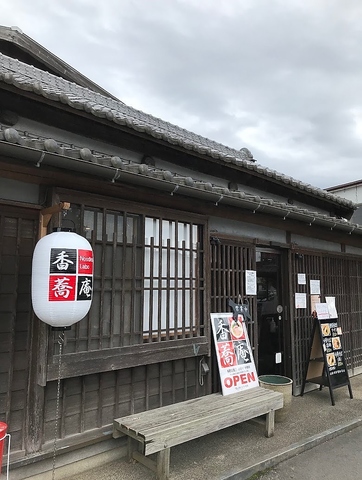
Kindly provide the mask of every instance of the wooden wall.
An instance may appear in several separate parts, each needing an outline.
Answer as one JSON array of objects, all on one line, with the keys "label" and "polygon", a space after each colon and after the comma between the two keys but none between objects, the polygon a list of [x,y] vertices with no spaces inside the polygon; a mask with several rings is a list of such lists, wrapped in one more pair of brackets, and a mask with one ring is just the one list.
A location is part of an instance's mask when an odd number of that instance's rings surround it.
[{"label": "wooden wall", "polygon": [[30,362],[30,350],[32,315],[30,292],[31,264],[32,256],[37,236],[38,217],[36,212],[26,211],[7,207],[6,211],[0,207],[0,348],[0,420],[8,424],[8,431],[11,435],[12,451],[21,451],[25,450],[27,425],[27,404],[28,382]]},{"label": "wooden wall", "polygon": [[[290,309],[295,312],[292,320],[293,370],[293,376],[295,388],[295,392],[299,394],[307,366],[313,323],[311,314],[309,280],[320,280],[321,288],[321,301],[325,301],[325,296],[335,297],[339,323],[342,328],[343,336],[343,345],[347,366],[352,372],[362,366],[362,259],[340,255],[327,254],[298,249],[297,253],[290,250],[290,272],[291,292],[307,292],[307,309],[295,309],[293,295],[290,299]],[[297,285],[297,273],[306,273],[307,285]]]},{"label": "wooden wall", "polygon": [[[68,445],[71,438],[74,443],[84,441],[89,438],[93,430],[96,435],[109,434],[113,420],[121,416],[139,412],[197,397],[206,394],[208,389],[207,384],[200,385],[198,374],[200,357],[196,357],[155,364],[61,380],[60,420],[58,435],[60,439],[64,439]],[[55,410],[56,404],[57,382],[49,382],[46,387],[45,399],[43,448],[47,450],[52,448],[55,431]]]}]

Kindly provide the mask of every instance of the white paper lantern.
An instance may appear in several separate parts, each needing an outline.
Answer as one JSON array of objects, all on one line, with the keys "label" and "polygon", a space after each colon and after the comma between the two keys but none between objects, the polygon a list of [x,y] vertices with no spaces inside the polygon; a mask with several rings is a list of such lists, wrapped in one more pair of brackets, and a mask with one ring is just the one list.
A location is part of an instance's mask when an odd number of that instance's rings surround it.
[{"label": "white paper lantern", "polygon": [[40,320],[54,327],[64,328],[70,326],[84,318],[90,309],[93,290],[93,251],[88,241],[83,237],[75,233],[67,231],[56,231],[40,239],[36,245],[33,256],[32,269],[32,300],[34,312]]}]

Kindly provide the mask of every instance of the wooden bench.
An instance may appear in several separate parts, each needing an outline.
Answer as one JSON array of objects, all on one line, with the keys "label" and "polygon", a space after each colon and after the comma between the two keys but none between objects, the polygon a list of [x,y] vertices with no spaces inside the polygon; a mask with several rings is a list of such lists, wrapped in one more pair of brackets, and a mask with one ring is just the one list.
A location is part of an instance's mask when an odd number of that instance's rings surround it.
[{"label": "wooden bench", "polygon": [[[128,434],[128,451],[129,459],[138,461],[155,472],[159,480],[165,480],[169,479],[170,448],[188,441],[266,414],[266,424],[265,435],[270,438],[274,433],[274,411],[283,407],[283,394],[260,387],[256,387],[246,391],[225,396],[217,393],[154,409],[121,418],[115,419],[113,423],[113,438]],[[156,462],[146,456],[157,453]]]}]

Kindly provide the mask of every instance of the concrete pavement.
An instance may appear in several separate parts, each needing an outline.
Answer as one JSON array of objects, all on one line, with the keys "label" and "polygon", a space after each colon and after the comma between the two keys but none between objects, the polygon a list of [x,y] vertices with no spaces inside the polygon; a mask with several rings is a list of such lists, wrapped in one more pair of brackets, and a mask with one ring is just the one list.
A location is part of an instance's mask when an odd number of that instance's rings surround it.
[{"label": "concrete pavement", "polygon": [[292,479],[315,480],[321,478],[325,478],[329,480],[355,480],[362,477],[362,458],[361,454],[362,436],[362,425],[340,436],[336,437],[319,445],[312,449],[304,452],[289,459],[260,474],[257,480],[285,480]]},{"label": "concrete pavement", "polygon": [[[293,397],[287,420],[281,423],[276,423],[274,437],[268,439],[264,435],[264,422],[260,419],[243,423],[176,447],[171,448],[171,457],[170,476],[171,480],[242,480],[249,478],[255,473],[266,469],[339,435],[343,434],[362,424],[362,375],[350,378],[354,397],[350,399],[347,386],[334,390],[336,404],[332,407],[328,388],[314,390],[301,397]],[[154,480],[156,475],[138,463],[128,463],[125,457],[118,458],[118,454],[125,453],[119,446],[110,452],[95,456],[82,461],[80,452],[73,452],[73,463],[67,465],[59,455],[56,462],[55,480]],[[19,480],[27,478],[34,480],[46,480],[52,478],[49,468],[40,473],[28,468],[27,474],[14,471],[10,476],[10,480]],[[116,442],[114,439],[107,442]]]}]

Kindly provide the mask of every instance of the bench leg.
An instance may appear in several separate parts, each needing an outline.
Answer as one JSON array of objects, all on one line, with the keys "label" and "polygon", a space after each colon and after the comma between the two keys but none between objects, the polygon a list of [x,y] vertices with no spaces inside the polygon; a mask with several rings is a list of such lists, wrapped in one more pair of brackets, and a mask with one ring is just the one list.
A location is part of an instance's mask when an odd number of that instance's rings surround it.
[{"label": "bench leg", "polygon": [[268,438],[273,436],[274,434],[274,426],[275,412],[276,411],[272,410],[266,414],[266,429],[265,434]]},{"label": "bench leg", "polygon": [[133,461],[134,459],[134,452],[138,452],[139,450],[139,442],[132,438],[133,437],[128,437],[128,458],[129,462]]},{"label": "bench leg", "polygon": [[158,480],[168,480],[169,478],[170,455],[170,448],[165,448],[167,449],[162,450],[157,453],[157,476]]}]

